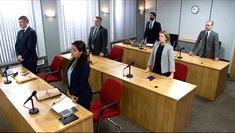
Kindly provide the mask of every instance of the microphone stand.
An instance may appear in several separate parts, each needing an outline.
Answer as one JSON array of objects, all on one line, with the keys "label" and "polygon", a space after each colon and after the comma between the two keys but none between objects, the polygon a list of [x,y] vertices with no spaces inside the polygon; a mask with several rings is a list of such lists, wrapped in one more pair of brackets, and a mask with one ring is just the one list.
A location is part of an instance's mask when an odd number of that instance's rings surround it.
[{"label": "microphone stand", "polygon": [[133,76],[133,74],[131,74],[131,66],[129,66],[129,73],[125,76],[128,78],[132,78]]},{"label": "microphone stand", "polygon": [[92,63],[92,61],[90,59],[90,55],[91,53],[89,49],[87,49],[88,57],[88,61],[91,65]]},{"label": "microphone stand", "polygon": [[6,81],[5,79],[4,84],[10,84],[12,81],[8,79],[8,76],[6,71],[5,70],[4,74],[6,78]]},{"label": "microphone stand", "polygon": [[183,49],[179,49],[179,56],[176,58],[180,59],[184,58],[181,56],[181,50]]},{"label": "microphone stand", "polygon": [[34,105],[32,97],[30,100],[31,100],[32,105],[32,109],[29,110],[30,115],[31,114],[35,114],[39,112],[39,109],[38,108],[34,108]]}]

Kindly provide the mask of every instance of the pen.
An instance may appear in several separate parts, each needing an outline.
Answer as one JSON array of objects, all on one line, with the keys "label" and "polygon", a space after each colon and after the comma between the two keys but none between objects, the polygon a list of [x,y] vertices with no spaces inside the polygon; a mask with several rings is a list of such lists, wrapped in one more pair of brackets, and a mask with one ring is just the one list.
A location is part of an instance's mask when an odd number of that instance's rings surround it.
[{"label": "pen", "polygon": [[52,104],[52,106],[58,103],[64,99],[65,97],[66,99],[66,96],[62,98]]}]

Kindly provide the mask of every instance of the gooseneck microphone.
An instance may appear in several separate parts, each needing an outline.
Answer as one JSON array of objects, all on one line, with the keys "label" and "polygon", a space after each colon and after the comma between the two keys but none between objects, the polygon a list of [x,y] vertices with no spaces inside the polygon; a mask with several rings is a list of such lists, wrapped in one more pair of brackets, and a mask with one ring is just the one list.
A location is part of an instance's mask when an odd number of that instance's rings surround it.
[{"label": "gooseneck microphone", "polygon": [[184,58],[181,56],[181,50],[185,49],[184,48],[183,46],[182,48],[178,48],[179,54],[180,55],[176,58],[180,59]]},{"label": "gooseneck microphone", "polygon": [[128,68],[129,67],[135,63],[133,62],[131,62],[131,63],[127,65],[124,69]]},{"label": "gooseneck microphone", "polygon": [[29,100],[33,99],[31,98],[37,94],[37,91],[33,91],[31,95],[24,103],[25,105]]},{"label": "gooseneck microphone", "polygon": [[129,68],[129,72],[126,76],[128,78],[132,78],[133,76],[133,74],[131,74],[131,65],[135,64],[133,63],[135,62],[132,62],[126,66],[123,70],[123,76],[125,76],[124,74],[124,70],[127,68]]},{"label": "gooseneck microphone", "polygon": [[35,114],[39,112],[39,109],[38,108],[34,108],[34,105],[32,97],[35,96],[36,97],[37,92],[35,91],[33,91],[31,95],[24,103],[25,104],[30,100],[31,100],[32,106],[32,107],[29,111],[30,114]]},{"label": "gooseneck microphone", "polygon": [[6,78],[6,81],[5,79],[4,84],[10,84],[12,81],[8,79],[7,71],[9,68],[9,67],[8,65],[5,69],[4,73],[3,71],[3,76],[7,77]]}]

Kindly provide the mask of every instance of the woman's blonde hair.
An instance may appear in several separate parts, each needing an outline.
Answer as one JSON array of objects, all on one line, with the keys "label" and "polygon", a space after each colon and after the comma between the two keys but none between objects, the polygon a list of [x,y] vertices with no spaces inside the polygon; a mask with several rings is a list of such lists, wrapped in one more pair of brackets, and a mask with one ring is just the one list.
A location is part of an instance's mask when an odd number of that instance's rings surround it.
[{"label": "woman's blonde hair", "polygon": [[170,41],[170,36],[168,32],[164,31],[160,31],[159,34],[164,34],[166,39],[166,43],[169,43]]}]

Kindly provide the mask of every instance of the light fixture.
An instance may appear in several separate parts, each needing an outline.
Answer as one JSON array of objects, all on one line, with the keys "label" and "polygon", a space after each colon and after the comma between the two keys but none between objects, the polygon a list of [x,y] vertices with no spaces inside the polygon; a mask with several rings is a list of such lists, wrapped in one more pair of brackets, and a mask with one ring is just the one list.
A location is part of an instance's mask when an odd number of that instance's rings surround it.
[{"label": "light fixture", "polygon": [[109,12],[108,8],[105,7],[101,9],[102,13],[105,15],[107,15]]},{"label": "light fixture", "polygon": [[145,10],[143,6],[141,6],[140,8],[139,6],[139,10],[141,14],[143,14]]},{"label": "light fixture", "polygon": [[51,10],[47,10],[45,13],[48,18],[54,18],[56,14],[55,11]]}]

